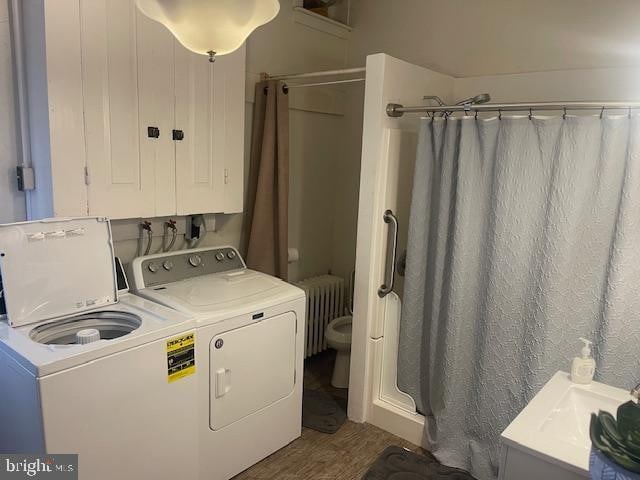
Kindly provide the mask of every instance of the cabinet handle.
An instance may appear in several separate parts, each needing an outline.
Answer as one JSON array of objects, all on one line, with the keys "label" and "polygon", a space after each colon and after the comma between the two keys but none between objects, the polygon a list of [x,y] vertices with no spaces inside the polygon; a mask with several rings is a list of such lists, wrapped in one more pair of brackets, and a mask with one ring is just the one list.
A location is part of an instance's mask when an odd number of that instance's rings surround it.
[{"label": "cabinet handle", "polygon": [[160,134],[160,129],[157,127],[149,126],[147,129],[148,137],[151,138],[159,138]]},{"label": "cabinet handle", "polygon": [[174,129],[173,132],[173,140],[178,141],[182,141],[184,138],[184,133],[182,130],[178,130]]}]

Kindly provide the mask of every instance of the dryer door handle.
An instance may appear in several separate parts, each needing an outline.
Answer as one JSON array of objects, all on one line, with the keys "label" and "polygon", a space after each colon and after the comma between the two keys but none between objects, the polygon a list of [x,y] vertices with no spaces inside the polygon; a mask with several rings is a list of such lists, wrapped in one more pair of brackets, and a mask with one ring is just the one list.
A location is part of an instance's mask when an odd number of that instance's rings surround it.
[{"label": "dryer door handle", "polygon": [[221,368],[216,371],[216,398],[220,398],[224,396],[231,390],[230,377],[230,370]]}]

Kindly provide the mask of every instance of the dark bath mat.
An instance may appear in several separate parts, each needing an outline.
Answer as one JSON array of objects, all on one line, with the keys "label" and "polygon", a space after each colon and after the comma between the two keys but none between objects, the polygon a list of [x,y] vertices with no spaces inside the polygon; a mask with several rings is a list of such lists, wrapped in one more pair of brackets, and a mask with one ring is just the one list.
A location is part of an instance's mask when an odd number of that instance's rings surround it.
[{"label": "dark bath mat", "polygon": [[303,394],[303,403],[302,408],[303,412],[302,419],[303,426],[325,433],[334,433],[342,426],[346,419],[346,411],[345,406],[341,404],[329,394],[325,392],[317,390],[304,389]]},{"label": "dark bath mat", "polygon": [[392,446],[385,449],[363,477],[363,480],[475,480],[472,476],[463,470],[442,465],[428,451],[424,455],[412,452],[403,448],[395,446]]}]

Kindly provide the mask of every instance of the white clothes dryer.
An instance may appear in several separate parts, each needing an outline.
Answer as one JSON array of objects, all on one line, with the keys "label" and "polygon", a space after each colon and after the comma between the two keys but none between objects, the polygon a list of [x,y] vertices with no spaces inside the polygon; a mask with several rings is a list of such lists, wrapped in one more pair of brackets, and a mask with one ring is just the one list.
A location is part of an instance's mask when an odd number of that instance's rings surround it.
[{"label": "white clothes dryer", "polygon": [[232,247],[219,247],[165,253],[138,258],[132,264],[132,283],[137,294],[194,317],[196,321],[196,362],[198,366],[199,478],[210,480],[227,480],[299,437],[301,433],[303,363],[305,324],[305,296],[303,291],[279,279],[248,269],[237,250]]}]

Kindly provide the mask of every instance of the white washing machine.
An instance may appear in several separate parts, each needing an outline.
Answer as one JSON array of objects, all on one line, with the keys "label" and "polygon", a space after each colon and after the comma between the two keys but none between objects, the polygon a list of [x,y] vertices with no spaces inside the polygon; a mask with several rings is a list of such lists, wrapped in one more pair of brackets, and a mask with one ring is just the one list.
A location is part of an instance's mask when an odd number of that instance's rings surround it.
[{"label": "white washing machine", "polygon": [[109,221],[98,217],[0,225],[0,271],[5,317],[0,324],[0,453],[79,453],[79,478],[88,480],[197,478],[197,416],[194,408],[197,390],[193,318],[131,294],[122,293],[119,299]]},{"label": "white washing machine", "polygon": [[303,291],[274,277],[247,269],[237,250],[231,247],[204,248],[148,256],[135,259],[132,265],[132,280],[137,294],[196,317],[196,361],[198,365],[199,479],[226,480],[239,473],[300,436],[303,371],[303,341],[305,330],[305,297]]}]

